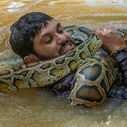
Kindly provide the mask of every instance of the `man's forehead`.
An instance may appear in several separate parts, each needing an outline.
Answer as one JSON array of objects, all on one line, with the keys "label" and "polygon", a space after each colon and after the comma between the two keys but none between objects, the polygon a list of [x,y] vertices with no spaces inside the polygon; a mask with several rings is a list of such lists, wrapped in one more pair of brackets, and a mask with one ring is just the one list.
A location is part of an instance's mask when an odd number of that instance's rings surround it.
[{"label": "man's forehead", "polygon": [[50,22],[49,20],[47,26],[42,28],[41,34],[44,34],[48,32],[52,31],[56,29],[59,24],[60,26],[60,23],[55,20],[51,20]]},{"label": "man's forehead", "polygon": [[35,38],[38,38],[40,40],[44,38],[45,36],[49,35],[55,31],[57,30],[55,29],[57,29],[59,25],[61,25],[59,22],[53,19],[54,20],[48,21],[48,23],[46,27],[42,27],[41,31],[37,34]]}]

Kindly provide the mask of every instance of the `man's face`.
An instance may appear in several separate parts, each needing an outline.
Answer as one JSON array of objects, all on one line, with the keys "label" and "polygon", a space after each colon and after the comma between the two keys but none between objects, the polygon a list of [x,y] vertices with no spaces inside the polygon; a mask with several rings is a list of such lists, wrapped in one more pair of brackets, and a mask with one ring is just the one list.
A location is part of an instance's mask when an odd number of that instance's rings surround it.
[{"label": "man's face", "polygon": [[34,39],[34,49],[39,56],[46,56],[48,58],[52,58],[57,57],[66,53],[73,49],[76,46],[72,43],[72,39],[69,34],[65,31],[64,30],[61,25],[60,23],[59,23],[55,20],[51,20],[46,27],[47,28],[42,28],[41,32],[38,33]]}]

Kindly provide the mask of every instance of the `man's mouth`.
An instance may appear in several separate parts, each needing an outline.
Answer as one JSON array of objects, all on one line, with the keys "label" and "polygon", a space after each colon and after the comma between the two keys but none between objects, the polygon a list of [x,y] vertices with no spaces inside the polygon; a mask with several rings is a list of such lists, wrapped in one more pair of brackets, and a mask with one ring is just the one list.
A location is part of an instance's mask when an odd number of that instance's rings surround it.
[{"label": "man's mouth", "polygon": [[62,55],[72,50],[72,48],[73,50],[75,46],[71,41],[67,41],[64,45],[62,45],[59,52],[60,52],[60,55]]}]

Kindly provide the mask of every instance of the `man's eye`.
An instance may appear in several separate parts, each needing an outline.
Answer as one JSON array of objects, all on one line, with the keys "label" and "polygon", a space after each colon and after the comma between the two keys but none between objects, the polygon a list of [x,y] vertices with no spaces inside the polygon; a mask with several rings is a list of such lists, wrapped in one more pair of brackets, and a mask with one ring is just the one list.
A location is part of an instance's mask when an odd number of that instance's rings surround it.
[{"label": "man's eye", "polygon": [[61,27],[57,30],[59,31],[57,32],[62,34],[64,31],[65,30]]},{"label": "man's eye", "polygon": [[46,36],[44,40],[45,40],[46,43],[50,43],[52,39],[50,36]]}]

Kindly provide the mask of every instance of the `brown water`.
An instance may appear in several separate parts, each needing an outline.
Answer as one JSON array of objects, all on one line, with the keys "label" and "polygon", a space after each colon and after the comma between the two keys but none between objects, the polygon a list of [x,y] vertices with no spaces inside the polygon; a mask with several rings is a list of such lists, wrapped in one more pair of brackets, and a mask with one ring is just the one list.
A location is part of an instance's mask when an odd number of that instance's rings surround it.
[{"label": "brown water", "polygon": [[[8,93],[0,93],[0,127],[127,127],[127,101],[125,100],[120,101],[116,100],[108,100],[103,104],[96,107],[89,108],[77,107],[73,108],[73,109],[68,106],[68,99],[65,97],[56,97],[56,96],[51,89],[38,88],[34,89],[21,90],[17,91]],[[9,29],[10,25],[22,15],[28,12],[35,11],[39,11],[44,12],[54,17],[58,20],[64,25],[70,25],[74,24],[79,25],[84,25],[91,28],[95,28],[95,27],[108,25],[109,26],[119,28],[127,27],[127,4],[126,0],[108,0],[110,1],[102,0],[53,0],[55,1],[49,0],[0,0],[0,58],[1,60],[10,56],[13,54],[9,47],[8,43],[9,35]]]}]

